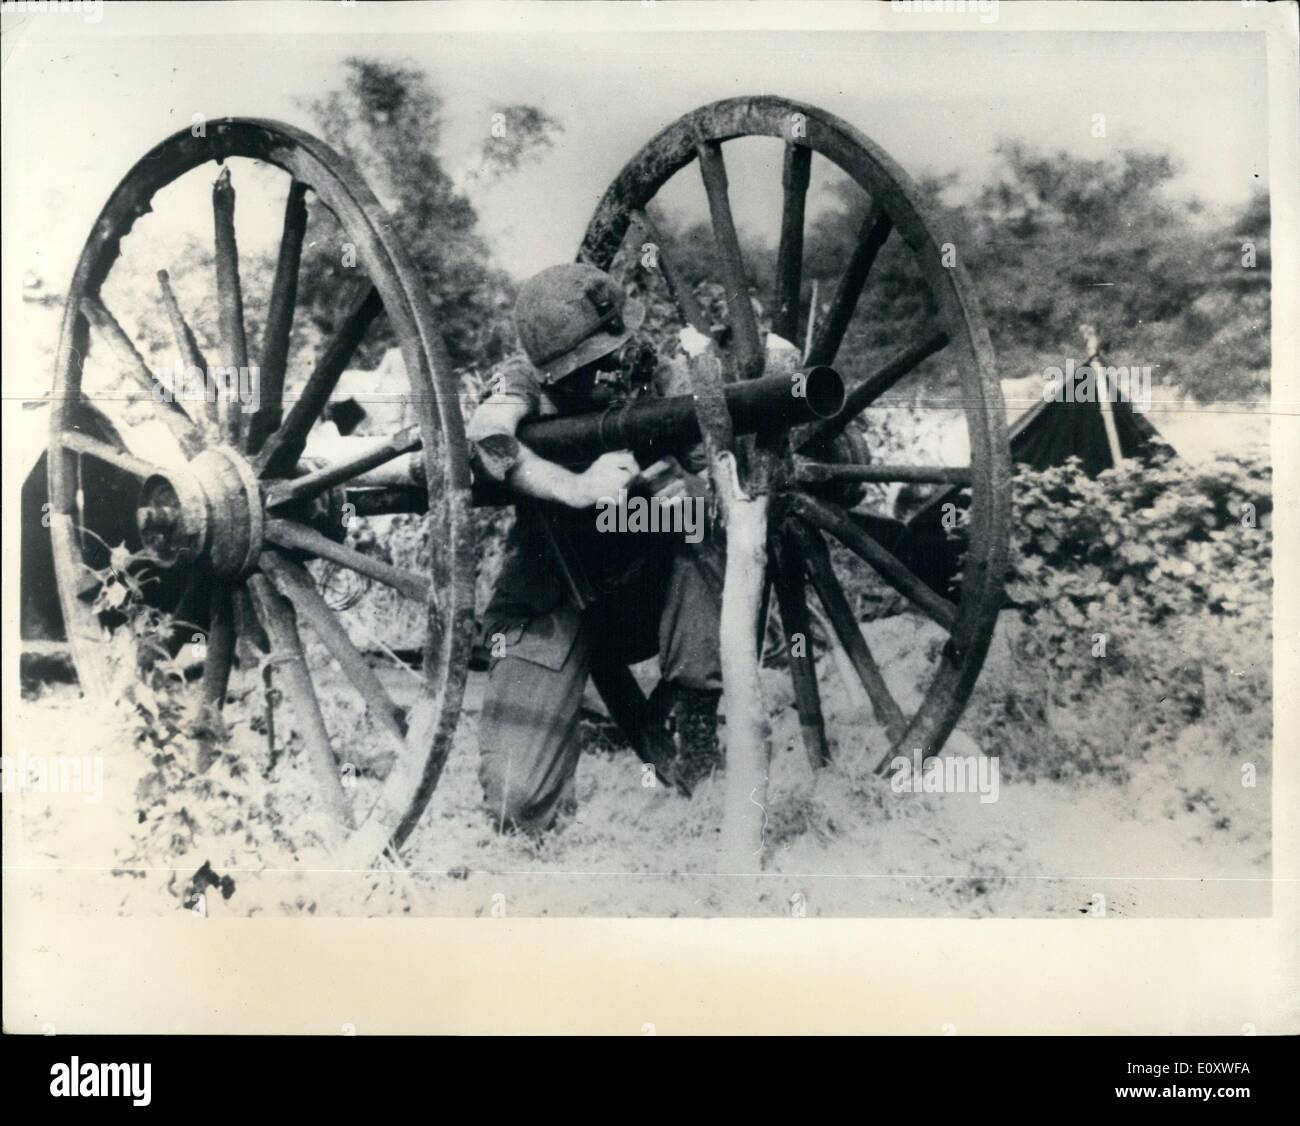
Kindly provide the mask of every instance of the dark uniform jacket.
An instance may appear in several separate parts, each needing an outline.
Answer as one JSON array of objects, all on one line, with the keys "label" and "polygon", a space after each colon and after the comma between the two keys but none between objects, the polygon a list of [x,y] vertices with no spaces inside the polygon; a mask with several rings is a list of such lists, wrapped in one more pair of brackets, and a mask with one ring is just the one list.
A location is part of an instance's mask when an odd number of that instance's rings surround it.
[{"label": "dark uniform jacket", "polygon": [[[525,498],[515,499],[516,519],[506,538],[501,572],[484,620],[484,643],[490,646],[494,635],[501,634],[514,655],[554,668],[561,668],[571,648],[582,613],[594,599],[614,594],[666,548],[665,537],[626,534],[585,534],[595,527],[594,510],[583,512]],[[499,407],[507,403],[525,405],[530,417],[556,415],[561,409],[523,353],[512,355],[492,370],[488,394],[472,416],[467,429],[475,482],[504,484],[518,459],[519,443],[504,421]],[[660,363],[651,386],[640,393],[665,395],[689,393],[689,375],[682,364]],[[681,460],[689,468],[699,468],[699,451],[683,451]],[[631,398],[636,390],[626,387],[622,390]]]}]

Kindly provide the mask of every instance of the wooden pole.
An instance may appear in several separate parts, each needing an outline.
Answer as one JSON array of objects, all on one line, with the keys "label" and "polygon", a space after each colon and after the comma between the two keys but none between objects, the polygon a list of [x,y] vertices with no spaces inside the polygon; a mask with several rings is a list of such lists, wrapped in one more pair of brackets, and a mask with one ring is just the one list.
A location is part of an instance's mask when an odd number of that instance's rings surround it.
[{"label": "wooden pole", "polygon": [[768,495],[748,495],[742,487],[733,453],[723,450],[712,462],[711,475],[726,518],[727,548],[719,643],[727,711],[727,756],[720,858],[726,871],[756,873],[762,869],[770,754],[770,731],[763,697],[754,634],[766,573]]},{"label": "wooden pole", "polygon": [[[760,664],[755,638],[766,579],[766,548],[768,515],[767,474],[761,466],[743,481],[734,450],[735,438],[723,391],[722,363],[711,345],[687,348],[698,416],[712,480],[726,528],[727,551],[719,642],[727,715],[727,753],[720,863],[723,872],[758,873],[762,868],[770,753],[770,732],[761,689]],[[751,451],[750,468],[770,455],[769,451]]]}]

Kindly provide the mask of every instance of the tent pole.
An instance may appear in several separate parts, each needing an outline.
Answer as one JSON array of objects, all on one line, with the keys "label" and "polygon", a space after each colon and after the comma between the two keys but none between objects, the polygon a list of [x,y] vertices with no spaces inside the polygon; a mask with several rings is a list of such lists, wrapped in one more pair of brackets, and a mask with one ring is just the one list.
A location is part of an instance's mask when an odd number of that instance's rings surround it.
[{"label": "tent pole", "polygon": [[1099,353],[1099,337],[1096,329],[1090,325],[1081,325],[1080,329],[1089,353],[1089,361],[1094,378],[1099,409],[1102,417],[1113,466],[1118,466],[1122,458],[1117,429],[1115,424],[1109,386]]}]

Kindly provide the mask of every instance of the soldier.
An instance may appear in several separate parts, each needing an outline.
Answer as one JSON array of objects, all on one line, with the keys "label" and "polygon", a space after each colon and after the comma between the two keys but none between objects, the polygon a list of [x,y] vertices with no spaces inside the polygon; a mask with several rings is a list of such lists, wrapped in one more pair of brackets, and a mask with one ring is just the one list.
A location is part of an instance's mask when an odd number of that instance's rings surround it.
[{"label": "soldier", "polygon": [[[492,660],[480,721],[480,777],[489,811],[497,827],[542,831],[575,806],[573,786],[578,757],[578,715],[586,683],[594,662],[634,663],[657,653],[676,717],[677,759],[664,774],[687,790],[722,764],[716,733],[721,680],[718,645],[723,560],[712,534],[693,544],[667,534],[594,534],[596,504],[646,485],[631,451],[605,453],[581,472],[543,459],[518,441],[515,430],[529,417],[590,411],[641,394],[662,393],[664,368],[655,366],[653,348],[634,339],[645,310],[602,271],[588,265],[570,264],[548,268],[522,286],[514,319],[523,352],[495,368],[487,395],[467,425],[476,484],[496,482],[514,495],[517,516],[506,542],[502,570],[486,613],[483,636]],[[702,499],[706,484],[674,460],[668,486],[657,495]],[[692,465],[692,451],[681,451],[681,460]],[[629,365],[628,352],[643,362]]]}]

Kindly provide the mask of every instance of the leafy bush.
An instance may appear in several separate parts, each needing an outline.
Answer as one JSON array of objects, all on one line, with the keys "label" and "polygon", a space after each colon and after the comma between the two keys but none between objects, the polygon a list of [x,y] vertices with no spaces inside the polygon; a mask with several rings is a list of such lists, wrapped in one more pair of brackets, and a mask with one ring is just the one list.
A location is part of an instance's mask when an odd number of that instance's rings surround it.
[{"label": "leafy bush", "polygon": [[[186,667],[174,653],[176,631],[187,636],[195,627],[149,605],[144,598],[147,582],[140,579],[136,562],[121,548],[115,550],[108,566],[95,574],[100,583],[96,609],[110,609],[122,617],[122,625],[112,634],[106,655],[110,678],[111,715],[105,716],[106,746],[132,745],[147,757],[135,790],[135,823],[122,860],[128,866],[176,865],[178,859],[203,854],[223,869],[248,865],[248,856],[268,858],[291,854],[296,846],[286,833],[286,818],[274,792],[247,757],[247,747],[233,746],[225,720],[203,704],[187,682]],[[191,889],[172,878],[169,889],[186,898]],[[312,838],[310,829],[304,834],[295,826],[296,841]]]},{"label": "leafy bush", "polygon": [[976,696],[971,717],[990,753],[1001,753],[1021,775],[1062,777],[1093,772],[1125,778],[1131,764],[1154,746],[1169,746],[1191,724],[1213,725],[1227,754],[1255,753],[1268,743],[1271,688],[1271,504],[1269,467],[1259,460],[1235,455],[1194,467],[1171,457],[1146,465],[1132,460],[1091,480],[1075,461],[1037,473],[1022,467],[1014,484],[1013,564],[998,650]]}]

